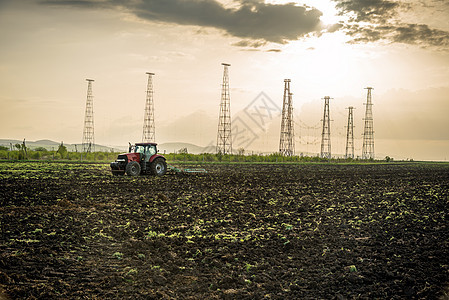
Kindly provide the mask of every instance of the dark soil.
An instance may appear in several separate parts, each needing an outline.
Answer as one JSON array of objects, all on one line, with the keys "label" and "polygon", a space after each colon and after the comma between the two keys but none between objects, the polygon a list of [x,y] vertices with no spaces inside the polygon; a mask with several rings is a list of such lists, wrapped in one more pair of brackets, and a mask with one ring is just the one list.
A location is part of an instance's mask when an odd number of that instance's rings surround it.
[{"label": "dark soil", "polygon": [[111,175],[107,165],[94,165],[43,163],[0,163],[1,230],[0,251],[0,298],[21,299],[83,298],[92,299],[236,298],[305,299],[349,299],[358,298],[403,299],[448,297],[449,271],[449,164],[297,165],[204,165],[210,173],[202,175],[168,175],[161,177],[133,177]]}]

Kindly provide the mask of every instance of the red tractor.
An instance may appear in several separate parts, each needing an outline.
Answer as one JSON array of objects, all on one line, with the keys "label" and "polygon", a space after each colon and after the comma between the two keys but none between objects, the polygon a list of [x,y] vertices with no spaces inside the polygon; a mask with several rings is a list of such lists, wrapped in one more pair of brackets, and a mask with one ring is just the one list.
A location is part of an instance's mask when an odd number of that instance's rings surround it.
[{"label": "red tractor", "polygon": [[152,174],[156,176],[163,176],[167,171],[167,166],[165,157],[158,154],[156,143],[136,143],[133,147],[129,146],[129,153],[119,155],[115,162],[110,162],[111,170],[114,175],[124,175],[125,173],[130,176],[137,176],[141,174]]}]

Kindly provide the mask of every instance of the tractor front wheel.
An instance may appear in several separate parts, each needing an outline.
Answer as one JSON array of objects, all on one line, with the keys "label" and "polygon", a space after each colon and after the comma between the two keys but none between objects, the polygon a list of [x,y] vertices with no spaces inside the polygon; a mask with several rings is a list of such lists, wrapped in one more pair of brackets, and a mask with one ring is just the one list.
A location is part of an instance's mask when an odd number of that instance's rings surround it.
[{"label": "tractor front wheel", "polygon": [[139,163],[135,161],[132,161],[128,163],[126,167],[126,174],[130,176],[136,176],[140,175],[141,169],[141,168]]},{"label": "tractor front wheel", "polygon": [[151,167],[152,171],[155,176],[164,176],[167,170],[167,166],[166,161],[162,158],[157,158],[152,162]]}]

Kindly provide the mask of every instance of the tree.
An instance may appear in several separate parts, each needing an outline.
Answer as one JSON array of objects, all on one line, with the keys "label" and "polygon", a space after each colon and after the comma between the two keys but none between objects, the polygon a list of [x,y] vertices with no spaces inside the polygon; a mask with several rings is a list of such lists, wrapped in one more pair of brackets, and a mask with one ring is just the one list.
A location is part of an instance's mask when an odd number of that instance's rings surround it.
[{"label": "tree", "polygon": [[178,152],[180,154],[188,154],[188,150],[185,146],[184,148],[179,149]]},{"label": "tree", "polygon": [[18,153],[18,159],[21,160],[26,158],[26,149],[25,142],[22,144],[20,144],[18,143],[13,146],[17,149]]},{"label": "tree", "polygon": [[66,146],[63,145],[63,143],[62,141],[58,148],[57,153],[59,153],[62,159],[63,158],[65,157],[67,153],[67,149]]}]

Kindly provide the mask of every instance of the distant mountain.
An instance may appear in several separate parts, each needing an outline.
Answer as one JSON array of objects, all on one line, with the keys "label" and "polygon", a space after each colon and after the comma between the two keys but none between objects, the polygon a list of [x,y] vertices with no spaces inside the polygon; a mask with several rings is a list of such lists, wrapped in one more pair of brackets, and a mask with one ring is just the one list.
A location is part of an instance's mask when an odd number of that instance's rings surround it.
[{"label": "distant mountain", "polygon": [[[32,150],[37,148],[42,147],[50,151],[55,150],[56,151],[61,142],[50,141],[52,140],[45,140],[31,141],[25,140],[27,148]],[[126,147],[111,147],[95,144],[95,150],[98,151],[124,151]],[[22,144],[23,140],[0,139],[0,145],[3,146],[10,147],[11,143],[14,148],[14,144]],[[82,151],[82,144],[68,144],[64,143],[68,151]]]},{"label": "distant mountain", "polygon": [[59,143],[49,140],[39,140],[32,143],[40,144],[55,145],[59,145]]},{"label": "distant mountain", "polygon": [[10,144],[14,144],[13,145],[20,143],[18,144],[22,144],[23,141],[17,140],[4,139],[0,139],[0,145],[5,146],[10,146]]},{"label": "distant mountain", "polygon": [[[158,144],[158,148],[161,153],[171,153],[178,152],[180,149],[187,148],[188,153],[194,154],[198,154],[206,152],[213,152],[216,150],[203,147],[189,143],[175,142],[170,143],[166,143]],[[50,151],[56,150],[61,143],[50,140],[46,140],[30,141],[25,140],[27,148],[31,149],[35,149],[39,147],[42,147]],[[106,151],[125,152],[129,151],[127,145],[123,146],[112,146],[112,147],[95,144],[95,151]],[[8,149],[12,143],[13,148],[15,149],[14,145],[23,143],[23,140],[0,139],[0,145],[8,147]],[[82,151],[82,144],[70,144],[64,143],[68,151]]]},{"label": "distant mountain", "polygon": [[158,150],[162,153],[172,153],[179,152],[180,149],[187,148],[187,152],[193,154],[198,154],[208,152],[213,152],[216,150],[214,149],[210,149],[206,147],[203,147],[189,143],[176,142],[172,142],[170,143],[166,143],[158,144]]}]

